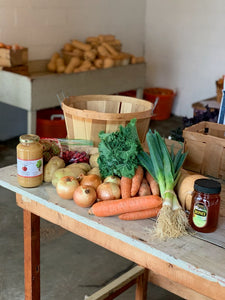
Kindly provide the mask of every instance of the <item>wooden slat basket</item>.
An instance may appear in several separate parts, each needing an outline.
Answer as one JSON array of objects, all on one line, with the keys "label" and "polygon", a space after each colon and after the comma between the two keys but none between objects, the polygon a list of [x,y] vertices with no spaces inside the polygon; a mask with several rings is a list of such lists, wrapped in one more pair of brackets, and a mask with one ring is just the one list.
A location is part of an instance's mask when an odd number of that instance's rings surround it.
[{"label": "wooden slat basket", "polygon": [[136,124],[138,133],[141,143],[144,143],[147,132],[149,128],[150,118],[152,114],[152,110],[153,106],[151,102],[131,97],[112,95],[85,95],[83,96],[71,96],[64,99],[62,103],[62,108],[64,113],[67,131],[67,137],[71,139],[81,139],[92,140],[95,146],[99,145],[100,140],[98,136],[99,132],[103,131],[107,133],[118,130],[119,125],[127,125],[131,119],[136,118],[137,120]]},{"label": "wooden slat basket", "polygon": [[184,148],[188,153],[186,160],[184,164],[184,168],[204,175],[211,176],[217,178],[225,179],[225,125],[215,123],[211,122],[201,122],[197,124],[186,128],[185,128],[183,132],[184,142]]}]

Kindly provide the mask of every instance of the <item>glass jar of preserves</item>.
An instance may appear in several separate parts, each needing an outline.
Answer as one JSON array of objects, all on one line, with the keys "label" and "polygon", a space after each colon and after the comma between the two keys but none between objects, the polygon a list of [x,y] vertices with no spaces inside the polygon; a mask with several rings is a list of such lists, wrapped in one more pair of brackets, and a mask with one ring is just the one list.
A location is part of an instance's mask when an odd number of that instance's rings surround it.
[{"label": "glass jar of preserves", "polygon": [[39,141],[39,136],[33,134],[24,135],[20,136],[19,141],[21,142],[17,146],[17,174],[18,182],[21,186],[26,187],[34,187],[38,186],[42,183],[43,179],[43,148]]},{"label": "glass jar of preserves", "polygon": [[215,180],[209,179],[197,179],[194,184],[194,190],[192,198],[192,202],[189,219],[189,223],[194,230],[205,233],[209,233],[215,231],[217,227],[219,215],[220,203],[220,198],[221,184]]}]

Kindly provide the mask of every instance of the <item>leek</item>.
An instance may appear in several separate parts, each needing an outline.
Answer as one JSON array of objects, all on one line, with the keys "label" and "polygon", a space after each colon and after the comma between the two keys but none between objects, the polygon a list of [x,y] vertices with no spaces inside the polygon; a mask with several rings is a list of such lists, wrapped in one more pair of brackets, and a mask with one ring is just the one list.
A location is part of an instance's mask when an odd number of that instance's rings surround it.
[{"label": "leek", "polygon": [[161,196],[163,200],[163,205],[156,220],[156,236],[162,239],[169,238],[175,238],[187,233],[188,221],[187,216],[180,205],[175,192],[174,189],[179,177],[181,168],[188,153],[184,153],[181,149],[175,154],[172,146],[171,153],[169,152],[164,139],[160,135],[157,131],[152,132],[150,129],[146,135],[146,139],[150,154],[148,154],[142,150],[138,155],[140,163],[154,178],[158,182]]}]

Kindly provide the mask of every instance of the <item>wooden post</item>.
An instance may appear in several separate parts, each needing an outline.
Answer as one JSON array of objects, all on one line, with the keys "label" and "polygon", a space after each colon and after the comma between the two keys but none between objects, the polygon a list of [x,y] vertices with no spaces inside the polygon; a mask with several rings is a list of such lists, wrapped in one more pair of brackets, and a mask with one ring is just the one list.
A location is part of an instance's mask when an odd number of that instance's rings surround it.
[{"label": "wooden post", "polygon": [[135,300],[147,300],[147,295],[148,279],[148,269],[145,269],[143,274],[138,277],[137,276],[136,283],[136,293]]},{"label": "wooden post", "polygon": [[24,224],[24,269],[25,291],[25,300],[40,300],[40,217],[26,210],[23,210]]}]

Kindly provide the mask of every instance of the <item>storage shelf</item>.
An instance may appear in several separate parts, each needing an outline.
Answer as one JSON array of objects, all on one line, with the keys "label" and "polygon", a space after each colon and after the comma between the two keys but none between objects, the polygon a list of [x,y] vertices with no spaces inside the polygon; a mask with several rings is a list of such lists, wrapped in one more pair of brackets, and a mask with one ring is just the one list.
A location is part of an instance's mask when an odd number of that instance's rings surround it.
[{"label": "storage shelf", "polygon": [[10,72],[4,70],[0,72],[0,83],[1,87],[0,92],[0,102],[2,102],[26,110],[28,118],[27,125],[27,133],[36,133],[36,111],[42,109],[54,107],[59,105],[59,103],[56,95],[62,90],[66,96],[97,94],[115,94],[124,91],[137,89],[137,97],[142,98],[145,81],[146,64],[145,63],[111,68],[107,69],[102,69],[77,73],[67,74],[54,74],[46,72],[46,65],[47,61],[29,61],[29,66],[30,76],[25,76]]}]

